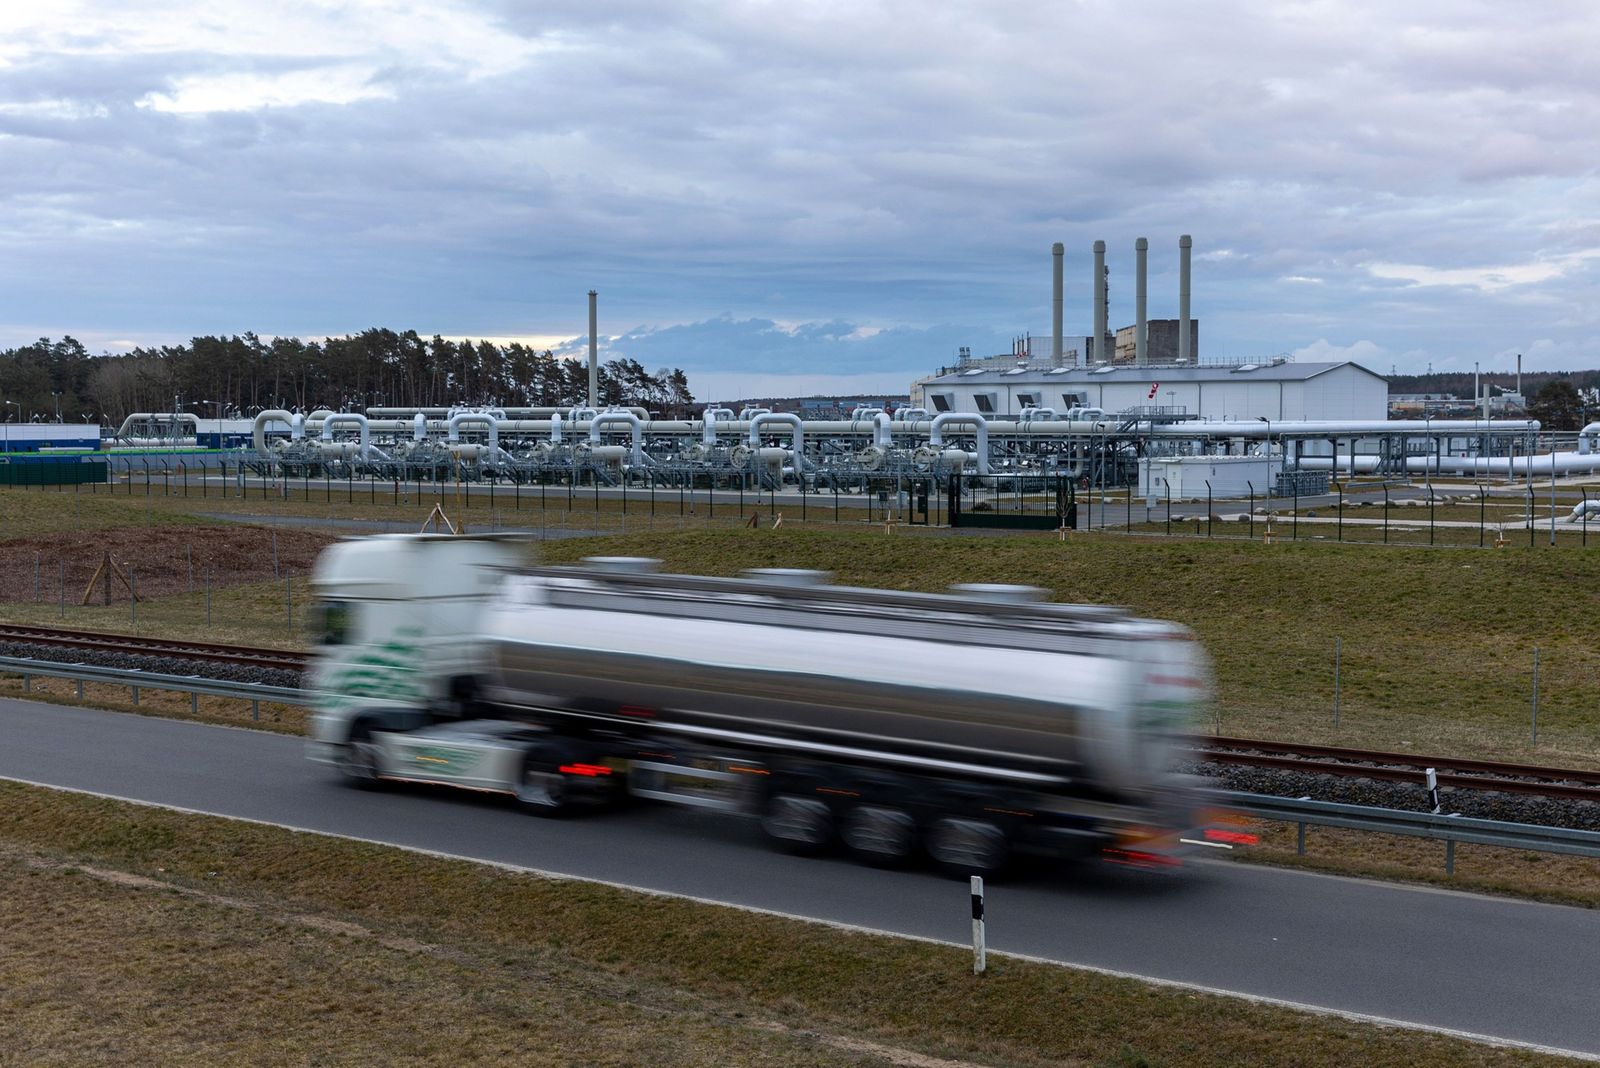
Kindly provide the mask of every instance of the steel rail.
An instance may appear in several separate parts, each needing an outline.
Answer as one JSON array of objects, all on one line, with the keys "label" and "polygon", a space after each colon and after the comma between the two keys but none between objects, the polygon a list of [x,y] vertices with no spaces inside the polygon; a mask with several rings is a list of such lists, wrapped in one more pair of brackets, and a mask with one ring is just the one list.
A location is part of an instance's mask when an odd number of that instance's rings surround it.
[{"label": "steel rail", "polygon": [[0,623],[0,641],[56,647],[205,661],[284,670],[303,670],[310,655],[295,651],[195,642],[168,638],[112,634]]},{"label": "steel rail", "polygon": [[1338,747],[1222,737],[1201,738],[1200,755],[1209,762],[1387,781],[1424,783],[1427,769],[1435,769],[1439,785],[1455,788],[1505,792],[1600,802],[1600,772],[1448,757],[1423,756]]}]

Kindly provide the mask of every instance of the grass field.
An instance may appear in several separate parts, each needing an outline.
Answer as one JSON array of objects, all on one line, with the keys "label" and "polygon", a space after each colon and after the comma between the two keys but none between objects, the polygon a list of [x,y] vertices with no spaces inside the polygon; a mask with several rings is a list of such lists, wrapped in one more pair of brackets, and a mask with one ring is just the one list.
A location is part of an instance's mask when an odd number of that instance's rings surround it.
[{"label": "grass field", "polygon": [[[1557,1059],[994,956],[985,978],[970,975],[970,952],[579,883],[549,880],[376,846],[0,783],[0,915],[8,952],[0,957],[0,1048],[20,1062],[252,1063],[890,1065],[936,1068],[980,1065],[1531,1065],[1560,1063]],[[951,933],[959,940],[963,924],[956,908]]]}]

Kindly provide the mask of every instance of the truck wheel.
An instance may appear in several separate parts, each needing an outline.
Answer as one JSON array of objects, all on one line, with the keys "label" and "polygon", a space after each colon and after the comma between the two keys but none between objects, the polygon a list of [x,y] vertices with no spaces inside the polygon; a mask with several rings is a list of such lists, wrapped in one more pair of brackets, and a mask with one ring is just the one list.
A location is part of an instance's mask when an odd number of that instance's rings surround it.
[{"label": "truck wheel", "polygon": [[952,874],[965,876],[976,875],[987,876],[999,871],[1004,865],[1008,853],[1005,834],[992,822],[951,817],[944,817],[935,821],[928,830],[925,843],[928,853],[940,868]]},{"label": "truck wheel", "polygon": [[912,853],[915,843],[915,822],[910,815],[899,809],[869,805],[856,805],[847,813],[841,827],[840,837],[853,854],[866,862],[882,865],[893,865],[905,861]]},{"label": "truck wheel", "polygon": [[531,756],[524,764],[516,795],[518,802],[526,809],[535,814],[547,817],[564,815],[570,809],[567,785],[562,775],[553,767]]},{"label": "truck wheel", "polygon": [[378,747],[372,739],[370,730],[364,726],[357,726],[351,733],[347,742],[342,748],[341,760],[338,767],[348,783],[357,787],[371,789],[381,784]]},{"label": "truck wheel", "polygon": [[762,826],[769,839],[780,848],[790,852],[809,855],[821,852],[831,841],[833,834],[832,814],[826,803],[815,799],[786,794],[771,797],[762,820]]}]

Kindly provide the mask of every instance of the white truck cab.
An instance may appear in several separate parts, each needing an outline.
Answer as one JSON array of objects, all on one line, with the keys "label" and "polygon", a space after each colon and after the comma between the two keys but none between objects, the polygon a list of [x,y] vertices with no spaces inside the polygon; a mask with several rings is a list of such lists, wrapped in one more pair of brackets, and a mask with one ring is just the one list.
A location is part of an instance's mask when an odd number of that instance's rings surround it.
[{"label": "white truck cab", "polygon": [[429,715],[471,696],[451,689],[482,674],[482,616],[502,586],[505,574],[521,564],[525,555],[517,540],[502,537],[384,535],[337,543],[320,555],[312,577],[318,616],[317,654],[310,669],[309,686],[321,695],[311,718],[311,757],[336,763],[335,748],[349,740],[351,723],[359,718],[401,731],[421,724]]}]

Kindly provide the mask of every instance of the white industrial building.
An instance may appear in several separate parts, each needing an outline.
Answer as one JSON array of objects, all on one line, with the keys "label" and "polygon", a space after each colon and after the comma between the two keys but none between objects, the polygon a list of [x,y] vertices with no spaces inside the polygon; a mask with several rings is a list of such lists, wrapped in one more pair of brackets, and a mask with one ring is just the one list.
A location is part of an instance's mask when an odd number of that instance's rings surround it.
[{"label": "white industrial building", "polygon": [[1059,412],[1074,408],[1099,408],[1109,416],[1126,412],[1130,417],[1214,421],[1386,420],[1387,416],[1387,383],[1384,377],[1354,362],[1296,362],[1281,358],[1229,366],[1148,365],[1142,366],[969,368],[914,383],[910,404],[934,412],[971,412],[1000,418],[1014,416],[1029,407],[1051,408]]}]

